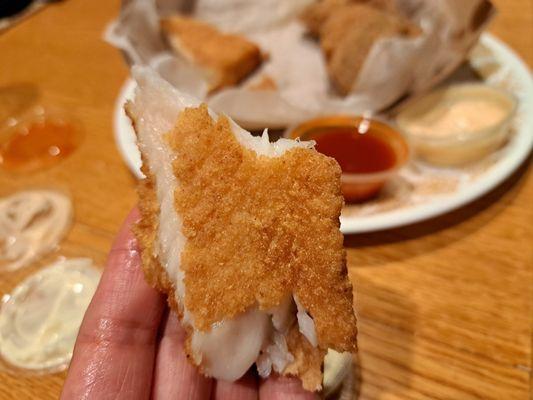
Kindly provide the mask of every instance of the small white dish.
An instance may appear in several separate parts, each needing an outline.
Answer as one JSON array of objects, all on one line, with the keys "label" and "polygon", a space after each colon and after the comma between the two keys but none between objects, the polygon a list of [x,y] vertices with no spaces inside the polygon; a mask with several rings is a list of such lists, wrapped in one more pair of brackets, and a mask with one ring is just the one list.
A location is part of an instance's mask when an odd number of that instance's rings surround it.
[{"label": "small white dish", "polygon": [[518,103],[517,99],[510,93],[483,83],[462,83],[444,86],[408,103],[398,115],[396,121],[401,130],[409,139],[417,156],[429,163],[439,166],[462,166],[466,164],[481,160],[499,149],[509,136],[511,132],[509,128],[515,116]]}]

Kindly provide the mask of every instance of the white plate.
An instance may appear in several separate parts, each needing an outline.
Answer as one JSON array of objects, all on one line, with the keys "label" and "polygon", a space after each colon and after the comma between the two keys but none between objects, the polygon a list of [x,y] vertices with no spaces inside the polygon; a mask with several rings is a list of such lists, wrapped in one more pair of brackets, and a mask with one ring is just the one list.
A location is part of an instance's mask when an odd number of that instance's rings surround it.
[{"label": "white plate", "polygon": [[[341,229],[343,233],[360,233],[393,228],[418,222],[449,212],[482,196],[501,183],[522,164],[530,152],[533,144],[533,82],[529,69],[515,52],[490,34],[484,34],[480,41],[480,47],[485,49],[486,54],[481,53],[472,60],[473,64],[481,67],[485,64],[491,64],[492,70],[486,80],[490,83],[504,88],[514,93],[518,98],[520,103],[514,127],[515,131],[505,148],[500,151],[496,160],[482,170],[475,173],[475,177],[457,186],[457,189],[445,194],[421,196],[417,195],[416,201],[406,202],[400,206],[380,209],[369,203],[352,213],[348,207],[341,217]],[[140,154],[135,143],[135,137],[131,124],[124,111],[123,105],[127,100],[132,98],[135,87],[135,81],[128,79],[122,89],[116,103],[114,120],[115,136],[118,147],[129,168],[138,178],[142,178]],[[432,174],[437,171],[427,168]]]}]

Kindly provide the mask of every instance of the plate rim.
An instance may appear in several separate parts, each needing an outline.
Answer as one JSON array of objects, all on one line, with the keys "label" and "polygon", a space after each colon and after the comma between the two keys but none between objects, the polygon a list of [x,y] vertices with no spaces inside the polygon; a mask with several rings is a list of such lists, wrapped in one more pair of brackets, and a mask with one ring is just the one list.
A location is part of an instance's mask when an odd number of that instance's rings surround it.
[{"label": "plate rim", "polygon": [[[533,148],[533,118],[524,113],[527,119],[521,124],[516,137],[520,143],[515,145],[513,150],[496,164],[488,174],[471,185],[452,194],[440,196],[431,202],[369,216],[340,217],[341,224],[340,228],[343,234],[358,234],[391,229],[409,225],[436,217],[457,209],[483,196],[499,185],[521,166]],[[127,135],[124,131],[125,121],[128,121],[129,130],[134,131],[122,105],[131,97],[136,86],[132,78],[128,77],[124,83],[115,102],[115,107],[113,120],[114,136],[119,152],[130,170],[139,179],[145,178],[140,169],[141,163],[135,141],[135,135]],[[525,89],[525,101],[533,107],[533,80],[528,66],[518,54],[500,39],[489,33],[484,33],[480,38],[480,42],[492,48],[497,48],[499,53],[504,54],[509,63],[514,65],[513,70],[518,71],[520,75],[529,75],[529,83]]]},{"label": "plate rim", "polygon": [[[517,137],[522,145],[515,145],[516,149],[498,162],[487,175],[466,188],[449,195],[443,195],[431,202],[411,207],[407,210],[401,209],[366,217],[341,217],[341,231],[345,234],[355,234],[386,230],[409,225],[436,217],[457,209],[483,196],[502,183],[520,167],[531,151],[533,144],[533,125],[530,117],[520,125]],[[529,84],[525,91],[528,95],[527,103],[533,102],[533,79],[526,64],[519,55],[501,40],[489,33],[484,33],[480,39],[482,43],[497,48],[515,63],[515,68],[522,73],[529,75]],[[436,204],[438,199],[442,200]]]}]

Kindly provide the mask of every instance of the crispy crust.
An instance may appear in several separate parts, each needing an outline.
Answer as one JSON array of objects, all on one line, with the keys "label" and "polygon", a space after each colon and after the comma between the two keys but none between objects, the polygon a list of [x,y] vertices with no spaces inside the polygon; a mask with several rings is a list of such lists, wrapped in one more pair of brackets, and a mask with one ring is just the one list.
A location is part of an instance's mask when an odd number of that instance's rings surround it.
[{"label": "crispy crust", "polygon": [[259,91],[274,91],[278,89],[277,85],[273,78],[271,76],[264,74],[259,80],[248,86],[249,89]]},{"label": "crispy crust", "polygon": [[395,10],[393,3],[389,0],[358,0],[324,0],[311,6],[303,13],[302,18],[310,33],[319,38],[322,50],[327,61],[328,72],[332,82],[340,93],[345,95],[350,92],[369,53],[375,42],[381,38],[396,36],[412,37],[420,34],[420,29],[407,20]]},{"label": "crispy crust", "polygon": [[[154,180],[145,167],[146,163],[143,163],[143,173],[147,177],[138,183],[139,206],[141,218],[134,228],[134,232],[140,246],[142,258],[142,266],[145,278],[150,285],[166,295],[169,307],[178,314],[181,321],[183,314],[175,299],[175,291],[166,271],[161,265],[157,258],[153,256],[154,252],[155,239],[158,225],[157,218],[159,214],[159,208],[155,197]],[[315,391],[320,389],[322,384],[322,365],[326,351],[313,347],[299,331],[297,324],[293,324],[286,337],[289,352],[293,355],[294,361],[285,368],[282,374],[299,377],[305,390]],[[188,327],[184,347],[189,360],[193,362],[193,354],[191,345],[192,331]],[[204,373],[202,366],[197,364],[200,372]]]},{"label": "crispy crust", "polygon": [[156,242],[156,236],[158,228],[158,223],[159,207],[155,195],[154,187],[155,181],[153,177],[143,168],[146,178],[138,183],[139,208],[141,216],[139,221],[134,227],[134,232],[141,250],[143,272],[148,283],[161,292],[166,294],[169,306],[177,312],[182,318],[182,310],[178,305],[174,296],[175,288],[166,271],[161,265],[158,259],[154,254],[156,254],[154,247]]},{"label": "crispy crust", "polygon": [[283,373],[285,375],[290,375],[299,377],[305,390],[316,391],[321,388],[323,376],[322,366],[326,351],[322,349],[312,346],[298,330],[298,325],[294,324],[289,331],[286,337],[289,352],[294,356],[294,361],[286,367]]},{"label": "crispy crust", "polygon": [[193,315],[196,329],[208,330],[212,324],[240,313],[257,304],[262,310],[277,306],[289,295],[296,294],[315,322],[319,346],[325,349],[330,347],[342,351],[354,351],[356,330],[353,309],[352,288],[347,276],[342,235],[339,230],[339,217],[343,201],[340,189],[340,168],[335,161],[313,150],[300,148],[293,149],[276,158],[260,156],[238,143],[226,117],[221,117],[215,122],[210,118],[206,105],[184,110],[168,138],[176,157],[174,172],[180,184],[175,193],[175,209],[182,218],[182,230],[187,241],[181,257],[181,267],[185,274],[185,302],[187,309]]},{"label": "crispy crust", "polygon": [[230,34],[224,34],[208,24],[194,19],[176,15],[177,16],[161,19],[161,27],[173,49],[204,69],[210,81],[210,91],[214,91],[226,86],[231,86],[237,84],[256,69],[262,63],[262,56],[259,47],[242,36]]},{"label": "crispy crust", "polygon": [[301,16],[301,19],[305,24],[310,34],[316,37],[319,36],[323,25],[331,15],[337,13],[340,7],[357,4],[366,5],[382,11],[387,11],[393,13],[397,13],[395,2],[394,0],[322,0],[312,4],[304,10]]},{"label": "crispy crust", "polygon": [[[305,388],[309,390],[319,390],[322,382],[322,364],[326,347],[350,350],[355,350],[355,317],[353,316],[351,286],[347,279],[341,237],[340,268],[334,268],[333,275],[337,277],[331,283],[341,283],[333,286],[333,298],[340,293],[344,298],[340,305],[347,313],[320,307],[316,308],[314,302],[325,303],[321,296],[325,294],[324,289],[331,290],[330,286],[319,288],[318,297],[312,293],[316,287],[309,289],[305,277],[300,276],[301,282],[294,285],[294,290],[298,295],[300,300],[315,318],[318,337],[322,348],[314,348],[298,330],[297,324],[293,325],[286,337],[288,348],[295,358],[282,374],[298,376],[302,381]],[[156,256],[155,246],[158,227],[159,206],[155,194],[155,178],[150,173],[145,159],[142,168],[147,179],[139,182],[138,190],[141,218],[134,230],[142,253],[143,271],[148,282],[157,289],[166,294],[171,309],[177,312],[181,321],[183,314],[175,299],[175,289],[166,271],[161,265]],[[225,140],[229,140],[228,133],[233,137],[226,119],[222,118],[215,124],[208,115],[206,107],[184,111],[185,123],[188,117],[192,117],[193,126],[189,127],[201,130],[197,132],[209,141],[213,139],[212,134],[220,135]],[[188,326],[185,348],[189,358],[193,363],[191,344],[192,328]],[[327,319],[335,319],[333,325],[325,326],[319,323],[321,312],[330,313]],[[206,135],[202,134],[201,128],[211,128],[215,126],[220,128]],[[176,129],[180,129],[180,135],[189,131],[178,122]],[[189,279],[189,285],[185,284],[188,293],[196,284]],[[309,172],[300,158],[296,159],[303,170]],[[135,118],[131,115],[127,104],[126,111],[135,125]],[[326,157],[320,156],[324,162],[330,163]],[[266,287],[273,282],[266,281]],[[338,220],[335,225],[338,233]],[[346,318],[345,322],[337,318]],[[337,329],[344,333],[338,334]],[[177,194],[177,204],[180,199]],[[352,331],[347,335],[347,329]],[[338,243],[338,236],[334,243]],[[226,314],[223,318],[230,317]],[[200,364],[199,368],[203,372]]]},{"label": "crispy crust", "polygon": [[[159,206],[156,198],[155,189],[155,179],[149,171],[148,164],[143,154],[141,154],[142,160],[142,165],[141,169],[146,178],[139,181],[137,186],[138,200],[138,206],[140,214],[140,219],[133,228],[133,232],[137,240],[141,252],[142,268],[146,281],[153,287],[166,295],[168,304],[178,315],[181,320],[183,313],[175,298],[175,288],[166,271],[161,265],[156,255],[155,246],[158,227]],[[125,106],[126,113],[132,122],[135,131],[136,133],[135,118],[130,111],[130,105],[128,101]]]},{"label": "crispy crust", "polygon": [[414,27],[407,21],[399,16],[379,10],[370,6],[357,4],[353,4],[341,8],[327,19],[321,30],[321,46],[328,60],[328,71],[333,82],[342,94],[346,94],[350,92],[361,69],[374,43],[381,38],[397,36],[407,36],[414,32]]}]

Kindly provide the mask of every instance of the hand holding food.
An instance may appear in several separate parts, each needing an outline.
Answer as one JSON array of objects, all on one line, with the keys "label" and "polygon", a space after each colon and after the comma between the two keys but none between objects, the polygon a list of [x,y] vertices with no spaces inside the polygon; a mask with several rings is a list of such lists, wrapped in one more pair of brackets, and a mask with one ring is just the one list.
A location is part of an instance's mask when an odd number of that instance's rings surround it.
[{"label": "hand holding food", "polygon": [[187,332],[186,349],[191,361],[207,376],[232,381],[241,378],[255,362],[259,375],[266,377],[274,372],[300,377],[306,390],[321,389],[323,359],[327,348],[354,352],[356,334],[351,285],[348,281],[343,246],[338,219],[343,202],[340,190],[340,169],[335,161],[315,151],[312,143],[283,139],[271,144],[267,135],[254,137],[224,116],[218,117],[197,101],[180,93],[150,71],[137,69],[135,73],[139,87],[134,101],[127,105],[127,112],[133,122],[144,161],[143,169],[147,179],[141,182],[139,190],[141,218],[136,230],[142,252],[144,272],[149,282],[167,295],[170,306],[178,315]]},{"label": "hand holding food", "polygon": [[84,398],[98,400],[104,398],[165,400],[169,399],[206,400],[250,400],[255,399],[276,400],[308,400],[317,399],[314,394],[303,390],[298,379],[275,376],[259,381],[251,373],[234,383],[209,379],[201,375],[186,357],[186,331],[180,324],[176,315],[168,312],[163,297],[145,282],[141,266],[142,262],[132,230],[139,217],[138,211],[134,210],[128,217],[116,238],[101,280],[81,326],[69,371],[61,396],[65,400]]}]

